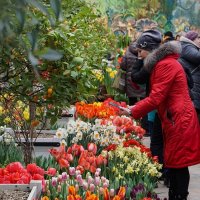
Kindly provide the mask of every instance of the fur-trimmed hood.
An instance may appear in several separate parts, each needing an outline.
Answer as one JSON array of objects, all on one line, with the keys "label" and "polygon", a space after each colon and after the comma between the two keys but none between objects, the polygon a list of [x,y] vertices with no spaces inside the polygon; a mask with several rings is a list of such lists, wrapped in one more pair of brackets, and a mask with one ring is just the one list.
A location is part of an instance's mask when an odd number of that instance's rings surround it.
[{"label": "fur-trimmed hood", "polygon": [[193,41],[183,36],[180,37],[180,42],[190,43],[191,44],[197,47],[198,49],[199,47],[199,46],[193,42]]},{"label": "fur-trimmed hood", "polygon": [[166,56],[176,54],[181,54],[181,50],[182,50],[180,42],[176,41],[172,41],[163,44],[158,48],[153,51],[145,58],[144,63],[144,67],[148,70],[146,71],[151,72],[155,65],[160,61],[166,57]]}]

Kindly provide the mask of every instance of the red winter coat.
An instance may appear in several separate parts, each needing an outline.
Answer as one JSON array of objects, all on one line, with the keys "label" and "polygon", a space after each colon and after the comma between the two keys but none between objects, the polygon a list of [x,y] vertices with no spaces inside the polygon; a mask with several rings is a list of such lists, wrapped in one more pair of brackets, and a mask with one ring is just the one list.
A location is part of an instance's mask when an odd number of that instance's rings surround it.
[{"label": "red winter coat", "polygon": [[182,67],[177,60],[180,46],[174,45],[174,42],[161,45],[161,47],[155,51],[149,54],[145,61],[145,66],[151,71],[150,84],[150,95],[136,104],[136,106],[132,108],[132,114],[135,119],[145,116],[150,111],[157,109],[162,123],[164,143],[164,159],[165,167],[172,168],[182,168],[200,163],[200,127],[195,109],[189,95],[186,76]]}]

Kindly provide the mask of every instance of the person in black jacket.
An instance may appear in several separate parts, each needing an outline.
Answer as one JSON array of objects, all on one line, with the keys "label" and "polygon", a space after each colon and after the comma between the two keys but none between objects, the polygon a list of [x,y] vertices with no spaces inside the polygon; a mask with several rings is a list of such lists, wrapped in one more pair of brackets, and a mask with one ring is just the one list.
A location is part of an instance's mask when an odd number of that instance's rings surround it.
[{"label": "person in black jacket", "polygon": [[125,90],[127,97],[128,95],[129,101],[129,105],[134,105],[138,100],[138,98],[144,98],[145,96],[145,90],[144,86],[140,85],[135,82],[132,81],[131,77],[132,69],[135,68],[138,63],[137,59],[138,55],[136,44],[135,42],[132,42],[127,49],[125,54],[122,59],[122,61],[120,64],[121,69],[125,71],[126,71]]},{"label": "person in black jacket", "polygon": [[[197,32],[191,31],[190,31],[186,33],[185,37],[183,36],[180,37],[181,47],[182,45],[182,52],[179,61],[182,65],[185,68],[189,71],[190,71],[193,81],[193,87],[191,91],[192,95],[192,99],[196,110],[199,117],[200,119],[200,50],[200,36]],[[190,77],[189,77],[190,79],[192,78]],[[192,85],[192,80],[191,83]]]}]

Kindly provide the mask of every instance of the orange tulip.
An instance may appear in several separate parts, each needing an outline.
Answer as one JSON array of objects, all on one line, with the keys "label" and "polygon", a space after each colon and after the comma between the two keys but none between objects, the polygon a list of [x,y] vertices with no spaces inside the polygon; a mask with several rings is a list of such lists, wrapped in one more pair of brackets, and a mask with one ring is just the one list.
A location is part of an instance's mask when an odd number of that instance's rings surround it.
[{"label": "orange tulip", "polygon": [[110,200],[110,196],[109,193],[108,188],[105,188],[104,191],[104,195],[103,193],[104,197],[104,200]]},{"label": "orange tulip", "polygon": [[121,198],[117,195],[116,194],[112,200],[121,200]]},{"label": "orange tulip", "polygon": [[98,200],[100,199],[96,196],[98,195],[92,194],[88,197],[86,197],[86,200]]},{"label": "orange tulip", "polygon": [[76,194],[76,190],[74,186],[69,186],[68,189],[68,193],[75,196]]},{"label": "orange tulip", "polygon": [[42,196],[42,200],[49,200],[49,197],[48,196],[44,196],[43,198]]},{"label": "orange tulip", "polygon": [[67,196],[67,200],[75,200],[75,197],[74,196],[70,194],[70,195]]},{"label": "orange tulip", "polygon": [[118,193],[118,196],[122,199],[125,197],[126,191],[125,187],[120,187],[120,189]]}]

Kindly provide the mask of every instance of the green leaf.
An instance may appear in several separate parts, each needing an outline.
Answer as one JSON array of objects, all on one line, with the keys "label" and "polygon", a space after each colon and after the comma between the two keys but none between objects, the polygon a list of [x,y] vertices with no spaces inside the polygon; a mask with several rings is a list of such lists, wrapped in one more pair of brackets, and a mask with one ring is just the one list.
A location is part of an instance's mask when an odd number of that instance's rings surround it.
[{"label": "green leaf", "polygon": [[27,2],[40,10],[43,14],[47,16],[51,24],[52,27],[53,25],[54,27],[55,23],[49,13],[47,8],[43,5],[44,4],[37,0],[27,0]]},{"label": "green leaf", "polygon": [[80,57],[74,57],[72,61],[74,64],[81,65],[83,63],[84,59]]},{"label": "green leaf", "polygon": [[21,32],[24,26],[25,22],[25,14],[24,10],[20,9],[19,9],[17,10],[16,11],[16,16],[20,24],[20,32]]},{"label": "green leaf", "polygon": [[32,47],[32,51],[35,49],[38,35],[39,29],[39,28],[37,25],[36,28],[30,33],[31,32],[27,33],[27,35],[29,40]]},{"label": "green leaf", "polygon": [[55,116],[50,119],[50,124],[53,125],[57,122],[57,116],[56,118]]},{"label": "green leaf", "polygon": [[33,66],[35,66],[39,64],[39,60],[31,53],[33,52],[29,52],[28,56],[29,60]]},{"label": "green leaf", "polygon": [[55,61],[61,59],[63,55],[59,52],[55,50],[49,48],[45,49],[46,53],[45,51],[41,56],[40,54],[40,58],[52,61]]},{"label": "green leaf", "polygon": [[61,5],[60,0],[50,0],[50,3],[53,10],[55,14],[57,21],[59,18],[61,9]]},{"label": "green leaf", "polygon": [[78,72],[74,71],[71,71],[71,75],[74,79],[75,78],[78,76]]}]

